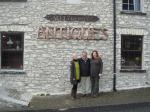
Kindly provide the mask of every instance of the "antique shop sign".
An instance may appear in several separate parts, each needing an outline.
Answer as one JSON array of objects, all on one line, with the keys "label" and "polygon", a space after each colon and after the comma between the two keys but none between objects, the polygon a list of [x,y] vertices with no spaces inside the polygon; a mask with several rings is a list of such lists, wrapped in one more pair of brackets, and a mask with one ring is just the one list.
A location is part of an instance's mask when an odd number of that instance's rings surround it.
[{"label": "antique shop sign", "polygon": [[108,36],[107,31],[107,29],[96,28],[86,27],[55,27],[47,26],[43,26],[39,28],[38,31],[38,39],[72,39],[87,40],[107,40]]},{"label": "antique shop sign", "polygon": [[49,14],[51,15],[46,15],[44,18],[48,19],[46,20],[55,21],[78,21],[91,22],[95,22],[99,20],[100,19],[96,16],[88,15],[57,15]]}]

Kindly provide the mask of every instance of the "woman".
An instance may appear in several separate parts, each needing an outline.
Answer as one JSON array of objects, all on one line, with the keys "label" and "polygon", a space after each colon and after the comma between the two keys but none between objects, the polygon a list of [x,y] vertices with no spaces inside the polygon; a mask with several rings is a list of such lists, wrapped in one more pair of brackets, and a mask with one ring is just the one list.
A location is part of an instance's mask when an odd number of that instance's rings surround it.
[{"label": "woman", "polygon": [[76,53],[73,53],[72,59],[73,58],[71,62],[70,71],[71,72],[70,77],[70,81],[73,86],[72,88],[71,95],[73,99],[76,99],[77,89],[78,83],[79,83],[81,79],[80,74],[80,68],[79,61],[78,61]]},{"label": "woman", "polygon": [[91,78],[90,76],[91,80],[91,96],[96,97],[98,96],[99,90],[99,79],[102,73],[103,67],[103,63],[101,58],[98,53],[98,51],[94,50],[91,55],[91,59],[92,58],[90,63],[91,65],[90,72],[91,70]]}]

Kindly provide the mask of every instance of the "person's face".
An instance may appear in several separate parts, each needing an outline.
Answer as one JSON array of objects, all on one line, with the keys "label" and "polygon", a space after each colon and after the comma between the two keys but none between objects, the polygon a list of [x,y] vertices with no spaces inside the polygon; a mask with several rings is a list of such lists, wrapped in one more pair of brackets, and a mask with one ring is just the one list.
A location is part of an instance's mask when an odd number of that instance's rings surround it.
[{"label": "person's face", "polygon": [[73,57],[74,60],[77,60],[77,54],[75,52],[72,57]]},{"label": "person's face", "polygon": [[95,52],[93,52],[93,56],[95,60],[97,57],[97,53]]},{"label": "person's face", "polygon": [[82,59],[85,60],[87,59],[87,53],[82,53]]}]

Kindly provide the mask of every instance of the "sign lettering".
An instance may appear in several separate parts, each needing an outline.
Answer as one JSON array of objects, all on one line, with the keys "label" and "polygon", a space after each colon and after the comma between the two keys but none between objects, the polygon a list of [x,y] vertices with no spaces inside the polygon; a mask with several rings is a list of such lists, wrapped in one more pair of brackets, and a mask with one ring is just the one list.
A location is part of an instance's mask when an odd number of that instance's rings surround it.
[{"label": "sign lettering", "polygon": [[87,28],[81,27],[77,28],[71,27],[51,27],[47,26],[43,27],[43,26],[39,28],[38,31],[38,39],[71,39],[86,40],[107,40],[108,36],[107,31],[107,29],[95,28],[89,28],[91,27]]}]

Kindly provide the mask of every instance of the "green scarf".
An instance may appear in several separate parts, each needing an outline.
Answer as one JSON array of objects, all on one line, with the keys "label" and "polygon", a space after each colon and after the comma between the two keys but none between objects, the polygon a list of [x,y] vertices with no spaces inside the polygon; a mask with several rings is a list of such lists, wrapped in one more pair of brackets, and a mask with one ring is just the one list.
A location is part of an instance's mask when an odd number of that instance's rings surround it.
[{"label": "green scarf", "polygon": [[77,62],[75,62],[75,67],[76,75],[75,73],[76,77],[76,80],[79,80],[80,78],[80,72],[79,63]]}]

